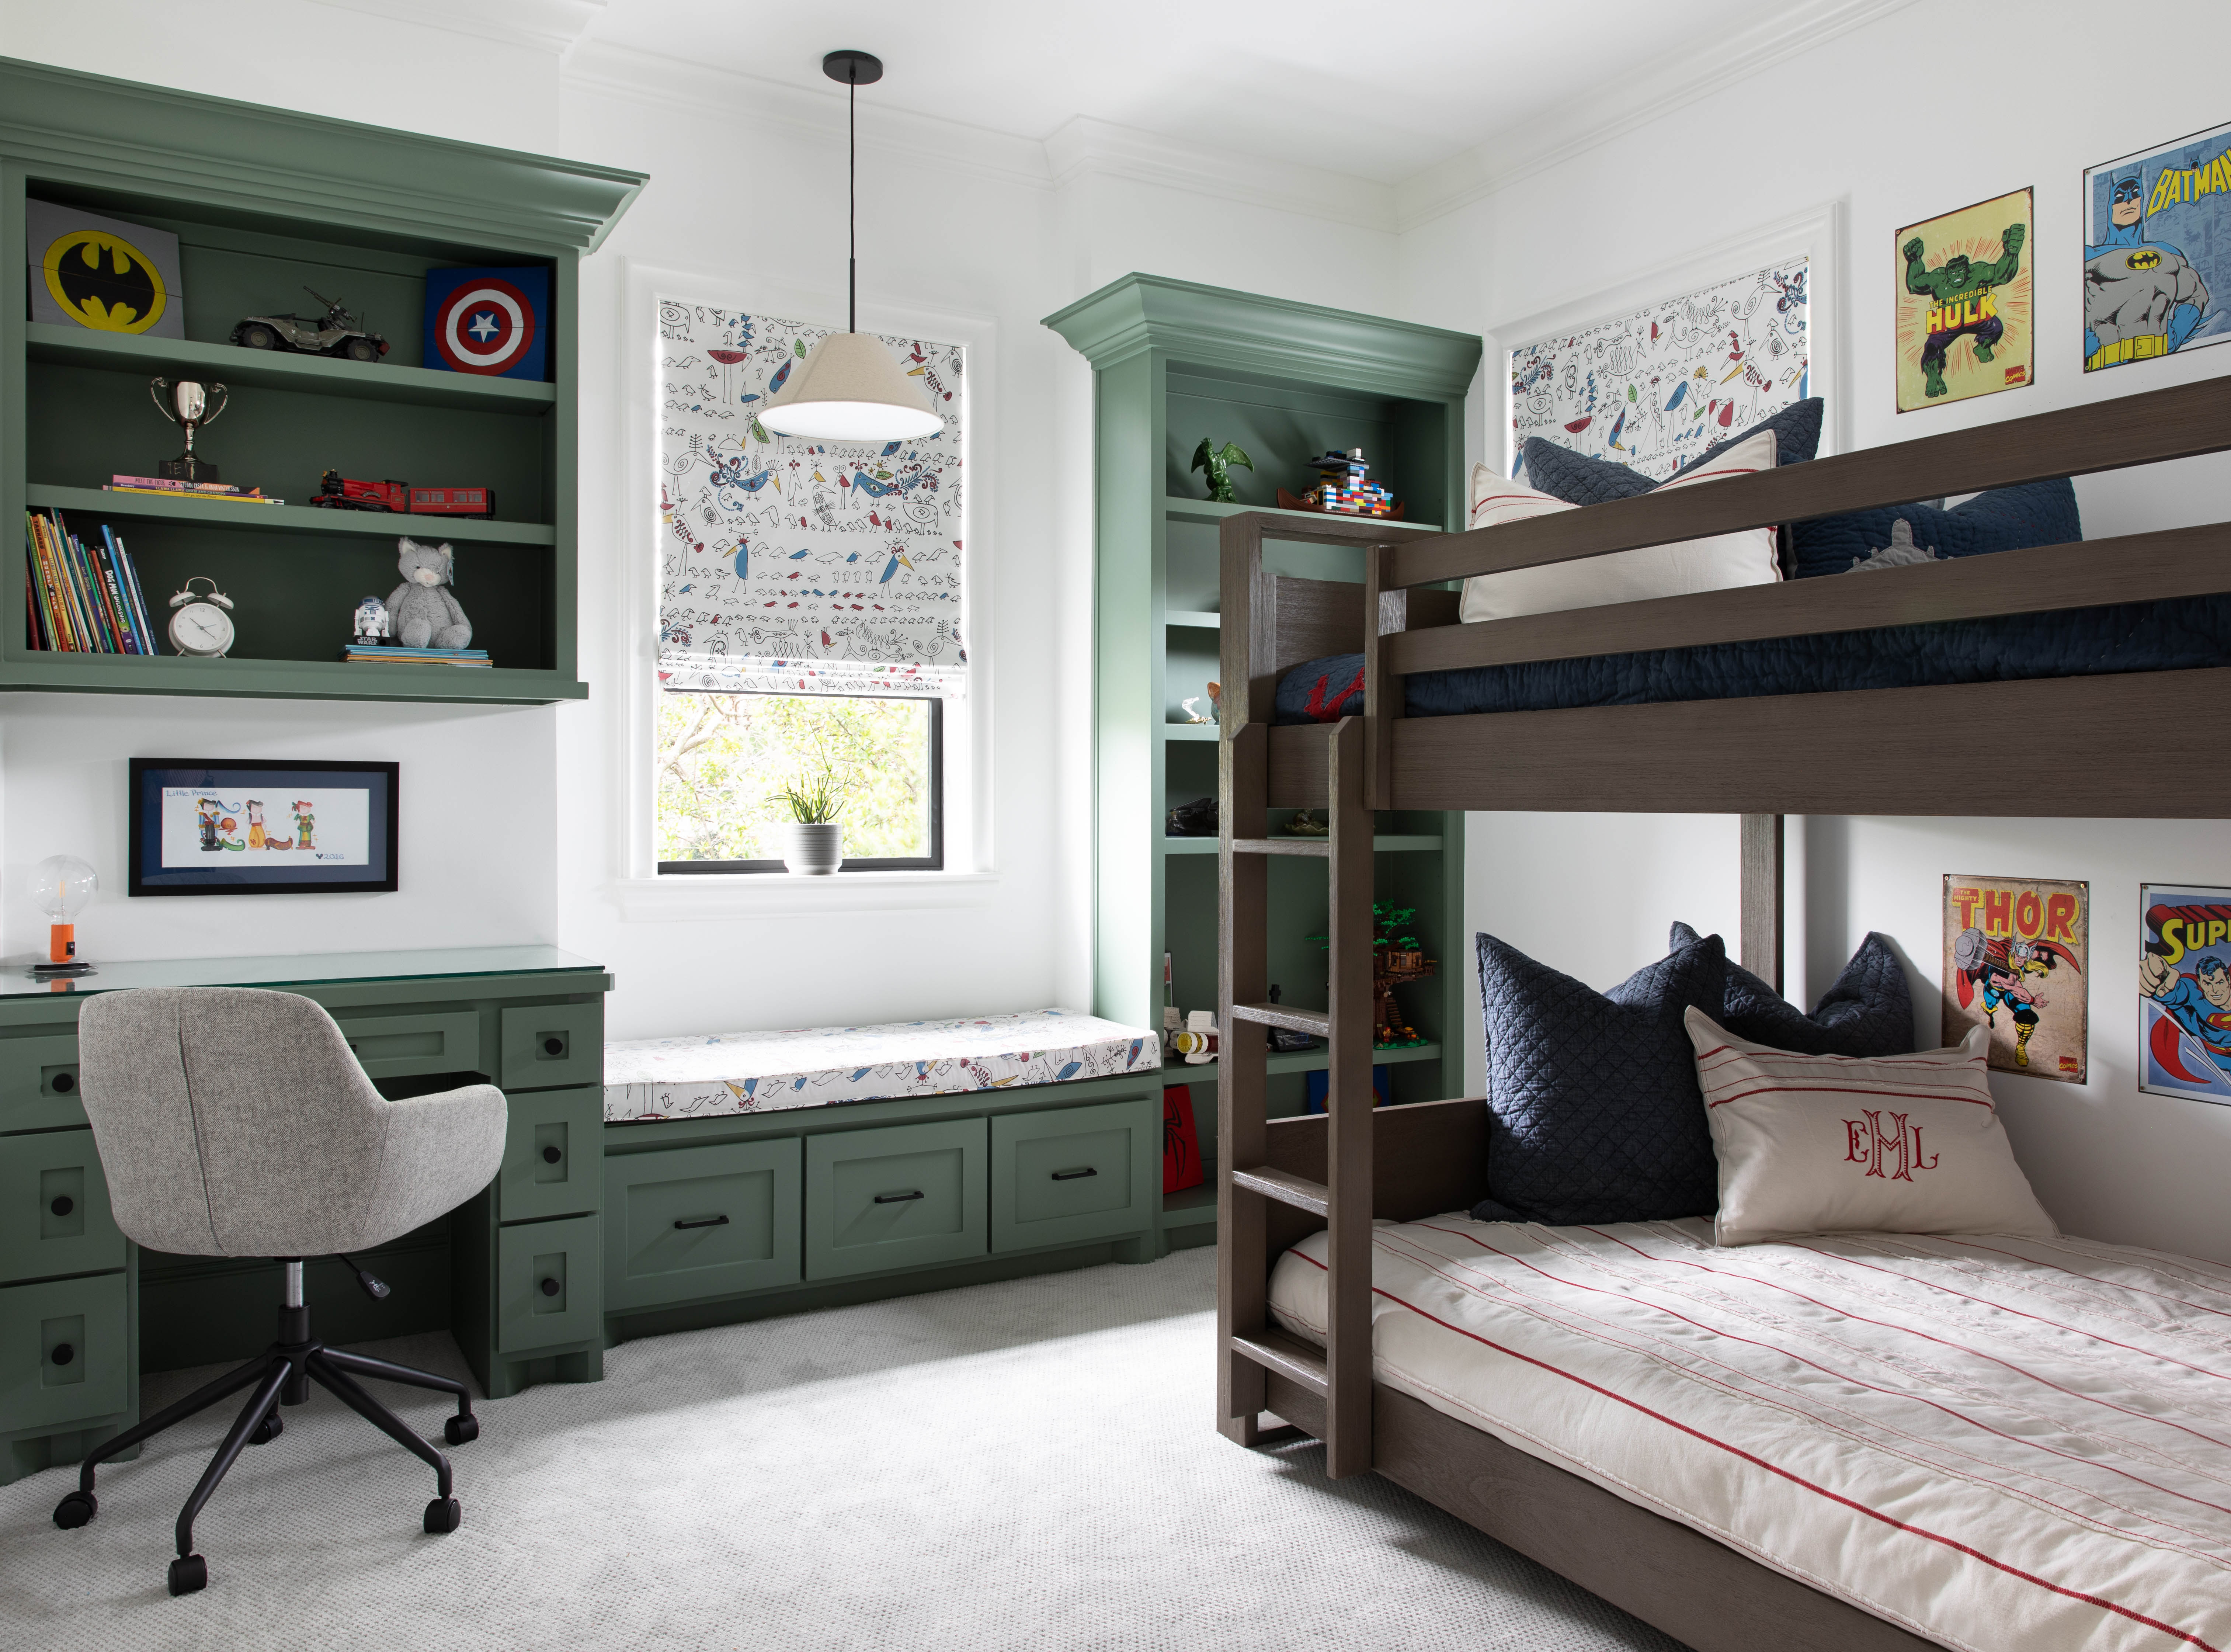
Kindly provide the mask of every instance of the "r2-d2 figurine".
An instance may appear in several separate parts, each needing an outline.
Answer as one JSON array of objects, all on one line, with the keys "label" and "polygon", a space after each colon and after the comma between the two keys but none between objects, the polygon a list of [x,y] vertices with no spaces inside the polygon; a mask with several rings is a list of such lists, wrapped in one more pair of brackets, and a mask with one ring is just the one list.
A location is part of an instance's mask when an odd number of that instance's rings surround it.
[{"label": "r2-d2 figurine", "polygon": [[358,646],[375,647],[383,644],[391,635],[390,618],[385,604],[377,595],[368,595],[361,600],[355,614],[352,644]]}]

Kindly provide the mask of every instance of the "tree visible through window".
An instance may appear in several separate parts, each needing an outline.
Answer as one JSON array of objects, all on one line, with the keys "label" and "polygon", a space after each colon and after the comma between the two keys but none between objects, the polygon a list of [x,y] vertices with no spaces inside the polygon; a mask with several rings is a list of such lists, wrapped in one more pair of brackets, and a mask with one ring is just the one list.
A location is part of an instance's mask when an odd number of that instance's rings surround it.
[{"label": "tree visible through window", "polygon": [[660,695],[656,748],[656,828],[660,870],[664,872],[779,871],[790,814],[780,788],[830,772],[843,791],[843,851],[847,869],[941,869],[941,701],[932,698],[664,691]]}]

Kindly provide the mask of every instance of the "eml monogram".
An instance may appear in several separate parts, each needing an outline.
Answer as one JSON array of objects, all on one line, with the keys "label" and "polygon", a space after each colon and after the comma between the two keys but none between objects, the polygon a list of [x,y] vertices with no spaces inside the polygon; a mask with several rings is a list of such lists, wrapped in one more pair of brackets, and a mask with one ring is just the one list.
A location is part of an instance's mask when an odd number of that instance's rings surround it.
[{"label": "eml monogram", "polygon": [[[1864,1120],[1844,1119],[1847,1133],[1847,1161],[1866,1164],[1865,1176],[1886,1179],[1912,1181],[1911,1170],[1937,1168],[1937,1156],[1923,1156],[1921,1127],[1910,1125],[1904,1113],[1889,1113],[1889,1128],[1885,1130],[1883,1112],[1864,1109]],[[1886,1171],[1885,1162],[1893,1167]]]}]

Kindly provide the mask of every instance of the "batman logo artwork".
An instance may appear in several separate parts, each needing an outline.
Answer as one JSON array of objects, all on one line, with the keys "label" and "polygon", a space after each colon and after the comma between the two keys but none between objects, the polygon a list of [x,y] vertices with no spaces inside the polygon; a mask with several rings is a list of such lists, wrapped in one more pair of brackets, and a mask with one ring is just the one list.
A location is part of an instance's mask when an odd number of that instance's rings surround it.
[{"label": "batman logo artwork", "polygon": [[2135,271],[2158,269],[2162,262],[2162,256],[2158,251],[2145,249],[2130,254],[2126,259],[2126,268]]},{"label": "batman logo artwork", "polygon": [[107,230],[87,228],[68,231],[49,243],[42,262],[47,288],[56,303],[72,318],[88,328],[133,334],[146,332],[160,318],[170,299],[163,278],[154,263],[132,243]]}]

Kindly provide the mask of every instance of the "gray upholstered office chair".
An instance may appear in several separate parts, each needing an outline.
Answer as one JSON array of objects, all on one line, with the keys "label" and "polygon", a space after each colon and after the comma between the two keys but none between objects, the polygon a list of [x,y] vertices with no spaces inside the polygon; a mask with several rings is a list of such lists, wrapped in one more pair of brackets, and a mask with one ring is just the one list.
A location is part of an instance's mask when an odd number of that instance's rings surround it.
[{"label": "gray upholstered office chair", "polygon": [[95,1466],[248,1386],[254,1390],[180,1514],[169,1586],[173,1596],[204,1588],[208,1570],[191,1538],[195,1518],[246,1444],[268,1442],[283,1429],[279,1406],[302,1403],[314,1380],[436,1469],[437,1493],[424,1515],[427,1532],[453,1532],[461,1519],[448,1460],[356,1383],[359,1375],[456,1394],[458,1409],[444,1428],[451,1446],[477,1437],[469,1388],[456,1380],[325,1347],[312,1338],[302,1289],[302,1258],[360,1251],[409,1232],[461,1205],[489,1182],[500,1165],[508,1118],[504,1094],[488,1084],[392,1102],[373,1088],[330,1015],[297,994],[204,987],[120,991],[90,998],[79,1018],[80,1084],[120,1228],[143,1247],[180,1254],[282,1258],[286,1278],[277,1339],[268,1351],[87,1454],[78,1490],[62,1499],[53,1519],[68,1530],[94,1519]]}]

